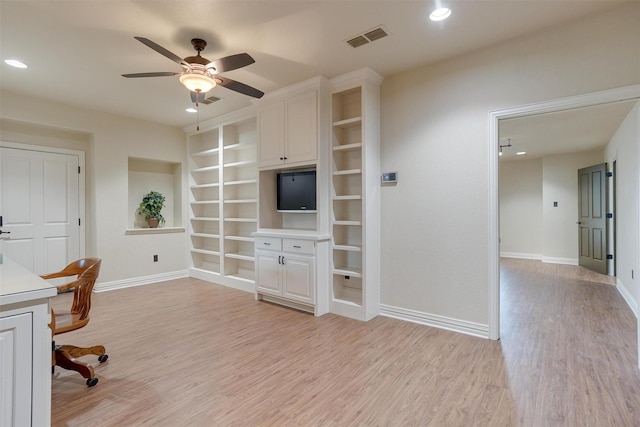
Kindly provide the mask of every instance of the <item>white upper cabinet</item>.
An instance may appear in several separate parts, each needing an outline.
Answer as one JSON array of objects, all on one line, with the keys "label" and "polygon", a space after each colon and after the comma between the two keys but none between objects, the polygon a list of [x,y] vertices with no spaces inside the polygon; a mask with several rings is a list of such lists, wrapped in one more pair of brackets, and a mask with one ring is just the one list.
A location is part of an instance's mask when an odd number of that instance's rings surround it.
[{"label": "white upper cabinet", "polygon": [[318,87],[305,87],[301,89],[296,86],[277,93],[270,98],[262,100],[258,107],[258,134],[259,138],[258,159],[258,167],[263,168],[269,168],[281,166],[302,166],[316,163],[318,159],[318,137],[319,133],[318,124]]}]

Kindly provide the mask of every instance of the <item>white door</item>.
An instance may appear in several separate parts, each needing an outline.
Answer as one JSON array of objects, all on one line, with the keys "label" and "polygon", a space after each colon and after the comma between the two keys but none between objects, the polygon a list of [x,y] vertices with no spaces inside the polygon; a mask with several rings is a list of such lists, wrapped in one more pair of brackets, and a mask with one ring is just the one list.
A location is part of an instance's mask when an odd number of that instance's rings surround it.
[{"label": "white door", "polygon": [[0,147],[0,231],[0,251],[15,261],[36,274],[43,274],[59,270],[72,261],[80,257],[79,174],[79,156],[70,154],[36,151],[25,149]]}]

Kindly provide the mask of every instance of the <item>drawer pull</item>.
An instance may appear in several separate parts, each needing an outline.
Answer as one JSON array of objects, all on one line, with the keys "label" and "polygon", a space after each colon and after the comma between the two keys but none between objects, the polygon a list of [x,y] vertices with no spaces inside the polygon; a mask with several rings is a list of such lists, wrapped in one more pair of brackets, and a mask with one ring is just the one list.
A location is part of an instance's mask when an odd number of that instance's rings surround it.
[{"label": "drawer pull", "polygon": [[299,245],[295,245],[292,247],[299,249],[301,249],[301,246]]},{"label": "drawer pull", "polygon": [[270,243],[265,242],[262,244],[269,246],[272,244]]}]

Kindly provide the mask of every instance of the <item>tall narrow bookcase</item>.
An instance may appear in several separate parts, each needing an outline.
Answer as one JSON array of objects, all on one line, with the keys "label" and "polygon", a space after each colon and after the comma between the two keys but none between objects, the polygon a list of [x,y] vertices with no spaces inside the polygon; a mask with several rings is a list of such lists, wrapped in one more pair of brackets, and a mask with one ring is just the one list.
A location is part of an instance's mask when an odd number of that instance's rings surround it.
[{"label": "tall narrow bookcase", "polygon": [[200,124],[201,131],[188,130],[189,160],[190,219],[191,259],[190,276],[252,292],[254,285],[254,239],[252,235],[257,226],[257,133],[255,109],[251,107]]},{"label": "tall narrow bookcase", "polygon": [[380,286],[380,172],[379,149],[379,88],[382,78],[370,69],[363,69],[331,80],[332,94],[331,123],[332,132],[331,155],[331,197],[332,245],[331,298],[330,305],[331,312],[361,320],[369,320],[379,314]]}]

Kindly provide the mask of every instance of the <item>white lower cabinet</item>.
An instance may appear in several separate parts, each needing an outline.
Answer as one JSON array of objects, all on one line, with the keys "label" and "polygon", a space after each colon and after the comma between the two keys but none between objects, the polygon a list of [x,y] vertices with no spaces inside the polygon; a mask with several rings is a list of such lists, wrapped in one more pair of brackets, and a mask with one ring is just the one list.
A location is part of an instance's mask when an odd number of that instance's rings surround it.
[{"label": "white lower cabinet", "polygon": [[[256,265],[256,294],[258,299],[266,299],[270,296],[278,298],[277,302],[312,311],[316,301],[316,283],[315,279],[316,261],[316,246],[315,241],[272,237],[256,237],[255,241],[256,249],[255,255]],[[301,307],[298,303],[305,305]]]}]

